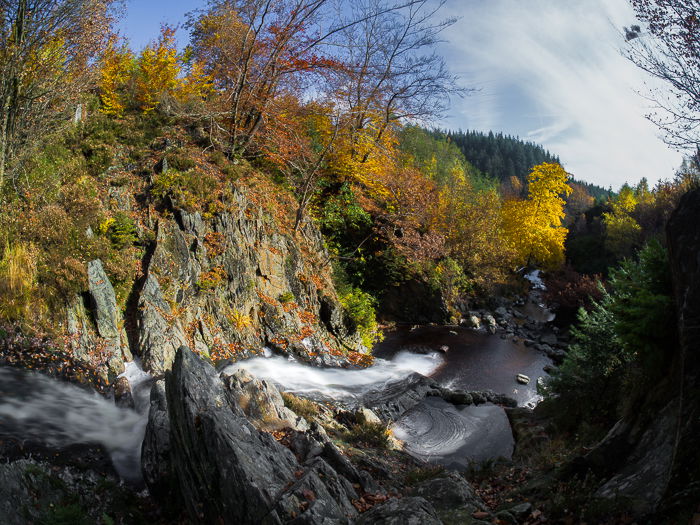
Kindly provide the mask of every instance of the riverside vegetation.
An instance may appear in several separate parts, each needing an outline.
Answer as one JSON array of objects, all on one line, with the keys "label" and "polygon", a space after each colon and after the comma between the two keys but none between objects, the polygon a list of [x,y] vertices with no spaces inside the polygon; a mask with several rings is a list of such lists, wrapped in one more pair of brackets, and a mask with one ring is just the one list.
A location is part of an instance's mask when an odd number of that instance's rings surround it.
[{"label": "riverside vegetation", "polygon": [[[114,31],[118,3],[107,0],[0,0],[0,365],[38,372],[95,389],[127,406],[135,403],[122,372],[135,357],[154,378],[141,465],[148,495],[120,481],[100,447],[59,448],[19,441],[0,423],[0,508],[12,523],[318,523],[322,522],[451,523],[684,523],[699,509],[697,317],[700,206],[697,157],[687,159],[674,178],[650,188],[646,180],[611,191],[575,180],[548,151],[509,137],[428,130],[424,126],[447,111],[450,96],[465,94],[433,48],[450,21],[437,21],[430,1],[348,3],[339,15],[328,0],[211,2],[188,17],[188,45],[180,51],[170,26],[137,54]],[[542,386],[545,399],[536,409],[507,409],[516,440],[515,459],[459,474],[427,466],[405,454],[388,429],[397,415],[385,399],[354,411],[294,396],[244,373],[218,374],[228,365],[269,351],[313,366],[366,368],[385,327],[397,322],[469,324],[472,312],[517,304],[527,287],[521,276],[524,267],[546,270],[545,300],[555,308],[563,348],[554,349],[560,366]],[[676,19],[664,0],[632,1],[659,44],[697,67],[697,46],[665,36],[675,24],[692,35],[692,18]],[[393,406],[404,406],[431,394],[457,406],[489,400],[507,406],[506,397],[448,390],[425,378],[412,377]],[[688,140],[688,128],[668,132]]]}]

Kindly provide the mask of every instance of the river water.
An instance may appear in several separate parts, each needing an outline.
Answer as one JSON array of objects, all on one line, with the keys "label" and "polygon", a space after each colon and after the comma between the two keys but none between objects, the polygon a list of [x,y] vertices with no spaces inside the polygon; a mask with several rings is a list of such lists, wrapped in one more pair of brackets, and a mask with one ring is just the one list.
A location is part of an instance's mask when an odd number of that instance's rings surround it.
[{"label": "river water", "polygon": [[[374,353],[380,358],[391,359],[398,353],[413,350],[435,352],[439,352],[441,347],[448,347],[447,353],[442,354],[442,364],[428,374],[443,385],[454,389],[475,390],[492,390],[497,393],[505,394],[515,399],[521,407],[540,399],[536,391],[536,378],[546,375],[543,368],[552,361],[544,354],[519,342],[486,333],[459,327],[427,326],[413,329],[406,327],[400,327],[386,334],[385,340],[376,347]],[[522,385],[516,382],[516,374],[524,374],[531,378],[529,385]]]},{"label": "river water", "polygon": [[[521,405],[536,401],[535,383],[548,359],[533,349],[511,341],[461,328],[439,327],[422,327],[412,330],[406,327],[388,333],[385,340],[375,349],[376,363],[365,370],[323,369],[307,366],[280,356],[255,358],[227,367],[225,374],[242,367],[259,377],[273,381],[283,389],[312,397],[322,397],[351,402],[366,392],[416,372],[432,377],[445,386],[469,390],[491,390],[511,396]],[[147,420],[148,396],[152,379],[135,363],[128,363],[125,375],[131,383],[135,404],[135,409],[117,407],[114,402],[84,388],[54,380],[37,373],[0,368],[0,439],[5,435],[60,447],[78,443],[102,445],[110,455],[117,471],[126,479],[139,478],[140,448]],[[405,414],[393,427],[395,434],[406,442],[407,450],[417,457],[451,466],[463,467],[469,462],[510,455],[513,445],[512,434],[503,410],[492,405],[455,407],[440,400],[428,400]],[[532,380],[528,386],[516,384],[515,377],[519,372],[530,376]],[[449,347],[447,352],[438,351],[443,346]]]}]

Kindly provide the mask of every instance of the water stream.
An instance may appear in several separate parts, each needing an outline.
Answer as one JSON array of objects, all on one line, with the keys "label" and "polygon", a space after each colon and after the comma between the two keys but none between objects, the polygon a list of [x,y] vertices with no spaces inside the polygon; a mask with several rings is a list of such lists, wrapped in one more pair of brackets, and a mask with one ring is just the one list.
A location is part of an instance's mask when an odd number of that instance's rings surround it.
[{"label": "water stream", "polygon": [[[445,386],[470,390],[490,389],[514,397],[521,406],[536,401],[535,381],[549,360],[537,351],[499,337],[446,327],[423,327],[416,329],[400,328],[388,334],[384,342],[374,350],[377,357],[374,365],[364,370],[326,369],[307,366],[279,356],[258,357],[226,367],[225,374],[243,368],[261,378],[273,381],[283,389],[311,397],[353,402],[368,391],[416,372],[432,377]],[[135,408],[120,408],[111,401],[87,389],[55,380],[34,372],[0,367],[0,437],[9,436],[59,448],[75,444],[99,444],[108,452],[117,471],[126,479],[136,479],[140,474],[140,449],[147,421],[148,399],[152,378],[135,362],[128,363],[124,375],[130,381]],[[406,441],[408,450],[416,456],[449,465],[454,464],[464,466],[467,459],[481,460],[502,455],[508,456],[512,450],[512,436],[503,410],[492,405],[455,407],[440,400],[430,400],[409,411],[394,425],[395,434]],[[515,377],[520,372],[533,378],[529,386],[517,385]],[[447,352],[437,351],[444,346],[449,347]]]}]

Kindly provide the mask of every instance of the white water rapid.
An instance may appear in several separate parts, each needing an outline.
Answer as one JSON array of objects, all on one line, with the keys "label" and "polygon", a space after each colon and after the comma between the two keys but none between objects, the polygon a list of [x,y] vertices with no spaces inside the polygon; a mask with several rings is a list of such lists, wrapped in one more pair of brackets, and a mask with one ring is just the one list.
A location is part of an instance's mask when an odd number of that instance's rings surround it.
[{"label": "white water rapid", "polygon": [[52,379],[38,373],[0,367],[0,434],[32,441],[53,447],[63,447],[75,444],[100,444],[108,452],[117,471],[123,478],[135,480],[140,479],[140,450],[147,422],[148,401],[151,377],[140,369],[137,363],[129,363],[124,374],[130,381],[137,410],[117,407],[113,401],[85,388]]},{"label": "white water rapid", "polygon": [[231,374],[240,369],[245,369],[258,378],[272,381],[284,390],[313,396],[317,395],[340,401],[355,398],[368,391],[379,387],[391,381],[403,378],[414,372],[429,375],[445,362],[439,353],[420,354],[405,352],[398,352],[391,360],[376,359],[374,365],[365,369],[341,369],[312,367],[281,357],[261,357],[235,363],[224,369],[224,374]]}]

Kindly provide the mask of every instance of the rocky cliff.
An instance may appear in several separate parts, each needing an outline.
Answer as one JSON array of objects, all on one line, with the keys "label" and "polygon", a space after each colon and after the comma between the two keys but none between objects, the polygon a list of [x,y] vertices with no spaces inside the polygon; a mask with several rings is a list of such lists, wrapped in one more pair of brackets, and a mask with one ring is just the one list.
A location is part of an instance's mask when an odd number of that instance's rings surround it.
[{"label": "rocky cliff", "polygon": [[700,499],[700,382],[700,360],[698,355],[700,331],[700,189],[686,194],[670,218],[667,227],[667,236],[678,321],[679,345],[674,350],[668,370],[656,386],[622,419],[610,431],[604,440],[583,458],[586,466],[594,471],[603,481],[596,494],[599,498],[617,501],[638,516],[651,516],[654,523],[667,523],[670,516],[688,518],[697,510],[697,503]]},{"label": "rocky cliff", "polygon": [[141,357],[145,369],[157,375],[171,368],[178,346],[187,345],[197,353],[216,362],[246,358],[269,350],[320,366],[337,366],[360,362],[366,357],[356,351],[366,352],[345,320],[332,283],[328,258],[320,233],[311,223],[305,223],[298,231],[283,233],[272,216],[245,196],[244,192],[233,189],[224,210],[205,218],[198,212],[189,212],[172,204],[154,223],[154,237],[142,261],[142,275],[134,284],[124,311],[118,310],[114,290],[99,259],[88,263],[89,289],[84,297],[79,297],[67,308],[66,327],[74,354],[79,360],[89,360],[97,347],[104,356],[112,376],[123,371],[123,363],[135,356]]}]

